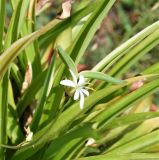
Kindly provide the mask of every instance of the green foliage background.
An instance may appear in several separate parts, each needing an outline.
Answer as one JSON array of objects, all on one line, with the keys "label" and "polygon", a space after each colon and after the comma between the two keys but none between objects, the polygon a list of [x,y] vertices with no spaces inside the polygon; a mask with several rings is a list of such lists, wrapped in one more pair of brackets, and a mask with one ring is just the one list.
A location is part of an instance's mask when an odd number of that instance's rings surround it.
[{"label": "green foliage background", "polygon": [[[75,1],[72,5],[72,11],[71,16],[63,19],[59,17],[61,13],[61,1],[52,1],[53,4],[48,1],[23,0],[0,0],[0,109],[0,159],[5,160],[62,160],[81,159],[85,160],[98,159],[102,160],[107,159],[111,160],[158,159],[159,155],[159,114],[157,104],[157,95],[159,87],[159,66],[158,57],[159,31],[158,10],[159,6],[158,2],[154,0],[150,1],[143,0],[139,1],[125,0],[121,1],[111,0],[93,0]],[[80,102],[73,99],[74,91],[69,87],[64,87],[60,84],[61,80],[66,79],[72,80],[69,70],[75,73],[77,80],[81,74],[85,77],[87,87],[80,86],[89,90],[90,94],[85,100],[83,111],[79,106]],[[34,136],[27,140],[30,133]]]}]

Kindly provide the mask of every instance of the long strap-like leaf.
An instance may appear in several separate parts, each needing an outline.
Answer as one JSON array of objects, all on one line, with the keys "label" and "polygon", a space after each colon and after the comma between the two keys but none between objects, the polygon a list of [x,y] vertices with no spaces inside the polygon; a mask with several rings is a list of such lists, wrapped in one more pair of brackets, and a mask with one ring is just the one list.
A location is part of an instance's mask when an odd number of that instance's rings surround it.
[{"label": "long strap-like leaf", "polygon": [[5,0],[0,0],[0,54],[1,54],[3,46],[3,41],[4,31],[5,17],[5,2],[6,4]]},{"label": "long strap-like leaf", "polygon": [[9,64],[18,56],[20,52],[24,50],[27,46],[36,40],[37,38],[42,37],[44,41],[49,39],[51,43],[53,37],[54,39],[57,35],[68,27],[72,25],[75,25],[82,17],[87,15],[88,14],[93,10],[95,6],[93,4],[93,6],[86,8],[83,9],[74,14],[71,18],[65,20],[57,24],[57,22],[58,21],[54,20],[48,24],[44,27],[43,27],[39,30],[35,32],[20,39],[10,46],[0,57],[0,80],[2,77],[7,69]]},{"label": "long strap-like leaf", "polygon": [[78,64],[85,51],[93,37],[95,33],[99,27],[102,21],[112,6],[115,2],[115,0],[99,0],[97,7],[97,8],[94,12],[88,19],[77,36],[77,37],[72,46],[70,50],[70,54],[73,60]]}]

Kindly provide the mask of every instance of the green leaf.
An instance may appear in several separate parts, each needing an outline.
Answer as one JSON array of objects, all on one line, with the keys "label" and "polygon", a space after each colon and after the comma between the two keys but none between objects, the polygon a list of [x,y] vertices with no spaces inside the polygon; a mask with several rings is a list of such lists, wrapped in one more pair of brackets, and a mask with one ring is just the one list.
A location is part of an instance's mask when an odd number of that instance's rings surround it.
[{"label": "green leaf", "polygon": [[[34,78],[34,77],[42,71],[41,60],[39,46],[37,38],[32,44],[25,48],[24,53],[21,53],[25,55],[20,55],[19,57],[23,58],[25,62],[25,60],[26,56],[27,57],[27,61],[31,62],[33,70],[33,80]],[[36,5],[35,7],[36,3],[35,0],[32,0],[29,4],[28,10],[27,12],[27,16],[21,30],[21,36],[24,37],[24,36],[34,32],[36,29],[36,18],[35,13]],[[22,63],[21,60],[20,62]]]},{"label": "green leaf", "polygon": [[[157,21],[140,32],[128,40],[120,46],[107,55],[104,59],[97,64],[93,69],[93,71],[100,71],[104,70],[105,72],[111,65],[116,63],[116,61],[120,59],[123,55],[127,54],[128,52],[132,50],[132,48],[141,42],[148,36],[157,30],[159,26],[159,21]],[[145,46],[146,48],[146,45]]]},{"label": "green leaf", "polygon": [[0,0],[0,55],[3,49],[3,42],[4,30],[5,16],[5,10],[6,6],[5,8],[6,4],[6,1],[4,0]]},{"label": "green leaf", "polygon": [[[52,44],[53,36],[54,38],[54,33],[55,31],[57,36],[58,35],[67,28],[72,27],[78,23],[81,19],[89,14],[94,11],[97,5],[98,5],[98,1],[95,1],[95,2],[88,6],[87,6],[76,12],[69,18],[65,20],[64,19],[61,23],[60,21],[56,19],[56,25],[57,23],[61,24],[61,26],[59,25],[58,24],[56,29],[53,29],[48,32],[44,35],[40,37],[40,44],[41,48],[45,48],[45,46],[48,46],[51,42]],[[61,29],[63,30],[59,32],[59,29]]]},{"label": "green leaf", "polygon": [[11,0],[12,9],[15,10],[15,9],[18,4],[20,0],[17,0],[16,2],[13,0]]},{"label": "green leaf", "polygon": [[[70,55],[75,62],[77,64],[78,64],[85,51],[93,37],[95,33],[99,27],[102,21],[105,17],[108,12],[115,2],[115,0],[99,0],[98,3],[97,5],[96,3],[96,8],[95,8],[93,13],[92,14],[85,23],[77,36],[77,37],[72,45],[72,46],[69,51]],[[91,3],[90,7],[92,5]]]},{"label": "green leaf", "polygon": [[7,120],[7,134],[10,139],[12,143],[12,144],[16,144],[21,142],[24,138],[24,136],[18,122],[19,119],[18,116],[15,103],[14,101],[13,90],[10,82],[9,81],[8,94],[8,106],[7,110],[8,114],[7,117],[8,115]]},{"label": "green leaf", "polygon": [[131,49],[132,50],[128,52],[125,56],[121,58],[119,62],[116,63],[115,67],[114,67],[108,72],[110,75],[117,76],[122,75],[120,74],[124,73],[134,64],[147,53],[153,48],[159,44],[159,30],[156,30],[147,37],[142,41]]},{"label": "green leaf", "polygon": [[110,88],[108,89],[103,89],[99,91],[95,92],[85,99],[85,103],[84,110],[81,110],[79,107],[79,102],[74,103],[72,106],[63,112],[61,114],[56,120],[56,121],[51,123],[46,126],[36,134],[34,135],[33,142],[35,143],[33,143],[36,149],[37,150],[33,150],[31,146],[32,144],[21,149],[17,151],[13,158],[13,160],[18,160],[22,158],[22,156],[25,157],[29,157],[37,151],[47,142],[53,139],[58,137],[60,133],[64,132],[66,128],[70,125],[77,116],[86,112],[91,108],[99,101],[105,97],[109,96],[109,94],[116,92],[116,91],[125,86],[127,85],[125,84],[121,85],[115,86],[110,86]]},{"label": "green leaf", "polygon": [[14,63],[12,63],[11,66],[11,74],[10,72],[11,75],[14,79],[17,86],[19,90],[20,91],[23,81],[23,79],[18,66]]},{"label": "green leaf", "polygon": [[[22,158],[22,156],[28,157],[30,156],[40,149],[44,144],[50,140],[54,139],[54,138],[58,137],[59,133],[62,133],[73,121],[77,117],[82,114],[86,112],[96,104],[97,102],[113,93],[114,93],[123,87],[127,85],[125,82],[124,84],[116,86],[110,86],[106,88],[95,92],[85,99],[85,103],[84,110],[80,110],[79,106],[79,102],[75,103],[62,113],[61,114],[55,122],[54,121],[47,125],[40,131],[35,134],[34,137],[33,143],[32,143],[16,152],[15,156],[13,157],[17,160]],[[32,150],[32,145],[34,145],[36,149],[37,150]],[[131,83],[133,82],[132,80]],[[156,83],[155,85],[157,85]],[[64,120],[65,118],[65,122]]]},{"label": "green leaf", "polygon": [[108,160],[106,159],[111,160],[118,160],[116,159],[121,160],[157,160],[159,156],[159,154],[157,153],[131,153],[127,154],[119,153],[115,153],[111,154],[104,155],[92,156],[83,158],[79,158],[79,160]]},{"label": "green leaf", "polygon": [[145,69],[143,72],[145,74],[159,73],[159,63],[155,63],[155,64]]},{"label": "green leaf", "polygon": [[77,69],[74,62],[73,61],[69,55],[59,46],[57,46],[58,52],[61,58],[67,67],[77,76],[78,74]]},{"label": "green leaf", "polygon": [[131,141],[132,141],[151,132],[159,127],[159,118],[157,117],[158,118],[153,118],[145,121],[141,124],[136,127],[136,128],[131,131],[127,133],[119,140],[110,147],[107,151],[115,149],[130,142]]},{"label": "green leaf", "polygon": [[54,75],[55,65],[55,53],[52,58],[52,60],[47,72],[43,86],[42,92],[42,96],[41,94],[39,105],[36,108],[32,121],[31,126],[31,130],[32,132],[36,132],[37,128],[38,130],[39,123],[43,110],[43,108],[47,98],[47,94],[50,88],[50,86],[48,85],[51,80],[52,76],[53,73]]},{"label": "green leaf", "polygon": [[148,146],[155,145],[153,144],[158,144],[159,142],[159,130],[156,130],[150,133],[135,139],[136,140],[133,140],[125,144],[113,149],[108,152],[109,153],[129,153],[133,152],[140,151],[140,149],[142,149]]},{"label": "green leaf", "polygon": [[0,57],[0,65],[1,63],[0,70],[0,80],[8,68],[8,66],[19,54],[22,51],[30,44],[36,40],[37,38],[41,37],[44,41],[47,40],[47,41],[50,40],[52,41],[56,36],[64,30],[72,25],[75,25],[78,21],[80,19],[84,16],[85,16],[93,10],[94,5],[87,8],[81,10],[77,13],[75,13],[71,18],[71,22],[70,19],[67,19],[59,23],[57,23],[57,20],[54,20],[49,23],[48,24],[37,31],[34,32],[18,40],[9,47]]},{"label": "green leaf", "polygon": [[56,86],[58,87],[53,87],[50,92],[49,96],[46,103],[44,107],[44,111],[42,116],[41,119],[39,129],[43,128],[44,127],[52,121],[57,120],[55,119],[59,116],[60,112],[59,114],[59,108],[63,105],[61,104],[63,100],[62,98],[64,94],[63,87],[61,86]]},{"label": "green leaf", "polygon": [[[46,151],[44,155],[44,157],[48,160],[52,157],[57,156],[57,153],[59,153],[61,157],[62,158],[65,154],[66,153],[70,150],[71,146],[66,148],[65,150],[63,149],[65,145],[73,140],[75,140],[77,141],[74,141],[74,145],[77,145],[79,142],[80,141],[84,138],[85,139],[90,137],[91,135],[91,137],[97,139],[95,138],[99,138],[99,136],[97,132],[98,131],[92,128],[92,124],[85,124],[85,125],[78,127],[72,131],[52,141],[52,142]],[[62,149],[63,151],[65,153],[62,153]]]},{"label": "green leaf", "polygon": [[129,107],[136,102],[142,99],[146,96],[150,95],[156,91],[157,90],[158,90],[159,83],[159,79],[156,79],[146,84],[142,87],[128,94],[120,99],[109,108],[98,115],[94,120],[97,120],[95,121],[99,122],[99,126],[100,126],[106,122],[107,123],[111,121],[118,115],[123,111]]},{"label": "green leaf", "polygon": [[142,113],[137,113],[124,116],[118,117],[120,118],[115,118],[114,120],[107,124],[106,125],[105,129],[108,129],[117,127],[125,125],[131,125],[129,124],[139,123],[145,120],[150,119],[156,117],[158,117],[159,116],[159,112],[146,112]]},{"label": "green leaf", "polygon": [[[7,142],[7,117],[8,101],[8,87],[9,79],[8,75],[9,76],[7,72],[1,81],[0,79],[0,95],[1,99],[0,104],[0,120],[1,118],[0,123],[0,144],[6,144]],[[6,157],[5,156],[5,152],[4,148],[0,148],[0,158]]]},{"label": "green leaf", "polygon": [[21,117],[23,113],[27,106],[31,103],[34,98],[36,94],[40,89],[44,83],[45,78],[47,70],[45,71],[44,71],[41,73],[36,77],[28,88],[22,96],[19,101],[17,105],[17,110],[19,117]]},{"label": "green leaf", "polygon": [[83,71],[78,74],[85,76],[83,77],[88,78],[89,78],[101,80],[114,84],[120,84],[124,82],[124,81],[116,79],[106,74],[100,72],[90,71]]},{"label": "green leaf", "polygon": [[10,23],[7,33],[5,41],[5,49],[9,47],[15,40],[17,40],[20,33],[20,30],[24,20],[24,18],[26,14],[26,12],[29,2],[28,0],[22,0],[24,1],[19,1],[19,2],[16,7],[16,8],[13,13]]},{"label": "green leaf", "polygon": [[21,129],[20,128],[19,124],[17,120],[17,118],[14,112],[15,112],[11,106],[9,104],[8,111],[8,115],[7,122],[8,120],[7,127],[7,134],[10,139],[12,143],[12,144],[16,144],[19,143],[25,138],[23,134]]}]

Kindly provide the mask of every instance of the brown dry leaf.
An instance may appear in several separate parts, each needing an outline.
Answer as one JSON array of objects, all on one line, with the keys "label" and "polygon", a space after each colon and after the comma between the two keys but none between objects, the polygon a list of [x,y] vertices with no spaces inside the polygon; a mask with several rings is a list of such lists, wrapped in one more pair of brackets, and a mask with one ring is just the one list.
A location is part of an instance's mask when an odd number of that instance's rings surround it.
[{"label": "brown dry leaf", "polygon": [[61,16],[60,16],[57,18],[64,19],[70,17],[71,13],[71,4],[72,0],[63,0],[62,7],[62,12]]},{"label": "brown dry leaf", "polygon": [[144,80],[142,79],[140,80],[139,80],[135,82],[131,85],[130,90],[131,92],[143,86],[144,84]]},{"label": "brown dry leaf", "polygon": [[39,10],[45,6],[43,5],[46,5],[48,3],[54,3],[50,1],[52,0],[37,0],[36,5],[36,10]]},{"label": "brown dry leaf", "polygon": [[158,106],[154,104],[152,104],[150,108],[150,111],[153,112],[157,112],[158,108]]},{"label": "brown dry leaf", "polygon": [[21,93],[23,94],[26,89],[28,88],[31,83],[32,79],[32,67],[30,62],[28,62],[28,63],[25,75],[24,81],[22,85]]},{"label": "brown dry leaf", "polygon": [[153,7],[150,9],[153,11],[157,10],[159,7],[159,2],[155,3]]},{"label": "brown dry leaf", "polygon": [[40,13],[48,8],[53,5],[54,1],[55,0],[37,0],[35,7],[36,15],[39,15]]},{"label": "brown dry leaf", "polygon": [[78,72],[85,71],[83,70],[88,70],[89,68],[87,65],[83,64],[78,64],[77,68]]}]

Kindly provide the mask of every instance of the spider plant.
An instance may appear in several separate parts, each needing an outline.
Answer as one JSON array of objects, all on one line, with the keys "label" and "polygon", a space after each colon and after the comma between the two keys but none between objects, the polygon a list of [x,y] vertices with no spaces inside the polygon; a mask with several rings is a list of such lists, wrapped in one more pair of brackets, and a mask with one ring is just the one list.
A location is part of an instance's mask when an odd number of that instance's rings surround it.
[{"label": "spider plant", "polygon": [[[159,43],[159,21],[150,24],[141,31],[126,41],[110,53],[95,66],[90,70],[78,72],[78,66],[88,46],[103,20],[115,2],[115,0],[89,0],[80,2],[71,13],[72,4],[70,0],[63,1],[62,6],[63,12],[47,24],[37,30],[37,16],[40,16],[44,9],[50,6],[48,1],[45,2],[43,7],[37,10],[38,1],[34,0],[12,0],[8,2],[4,0],[0,0],[0,104],[0,159],[17,160],[68,160],[75,159],[86,160],[107,159],[111,160],[152,159],[158,159],[159,155],[159,114],[158,110],[153,103],[153,95],[158,91],[159,83],[159,64],[157,63],[147,68],[136,76],[128,77],[125,76],[129,71],[139,60]],[[7,16],[5,8],[7,3],[11,3],[12,13],[8,27],[6,24]]]}]

